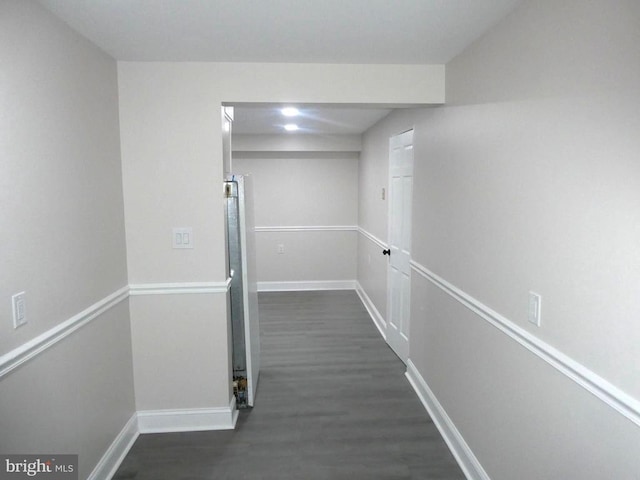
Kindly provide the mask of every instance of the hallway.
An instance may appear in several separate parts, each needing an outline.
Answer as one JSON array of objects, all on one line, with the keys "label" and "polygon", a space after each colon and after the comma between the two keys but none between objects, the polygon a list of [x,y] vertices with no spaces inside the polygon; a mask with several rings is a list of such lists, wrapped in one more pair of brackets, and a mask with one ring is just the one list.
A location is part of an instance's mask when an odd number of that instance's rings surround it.
[{"label": "hallway", "polygon": [[260,479],[465,479],[440,435],[404,376],[404,366],[383,341],[354,291],[260,293],[262,368],[255,409],[241,411],[236,430],[228,431],[141,435],[115,475],[113,480]]}]

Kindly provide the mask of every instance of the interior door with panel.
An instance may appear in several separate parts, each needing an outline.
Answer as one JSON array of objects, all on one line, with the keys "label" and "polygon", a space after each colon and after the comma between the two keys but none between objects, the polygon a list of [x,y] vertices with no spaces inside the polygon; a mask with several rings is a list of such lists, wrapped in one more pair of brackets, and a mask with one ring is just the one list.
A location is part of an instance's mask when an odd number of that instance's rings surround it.
[{"label": "interior door with panel", "polygon": [[411,226],[412,204],[413,174],[413,129],[390,138],[389,169],[389,249],[385,252],[390,254],[388,272],[388,283],[387,342],[403,362],[407,362],[409,355],[410,314],[411,269],[410,265],[411,253]]}]

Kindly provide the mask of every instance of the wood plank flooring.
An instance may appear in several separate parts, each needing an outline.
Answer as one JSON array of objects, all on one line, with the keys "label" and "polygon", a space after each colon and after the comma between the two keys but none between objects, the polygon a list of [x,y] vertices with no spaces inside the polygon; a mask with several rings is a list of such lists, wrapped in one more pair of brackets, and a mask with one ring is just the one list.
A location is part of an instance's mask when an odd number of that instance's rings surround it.
[{"label": "wood plank flooring", "polygon": [[304,292],[260,293],[259,298],[261,325],[262,366],[255,408],[242,411],[235,431],[227,431],[141,435],[115,475],[114,480],[135,479],[140,480],[270,479],[323,480],[418,479],[461,480],[465,478],[434,425],[404,376],[405,367],[384,342],[354,291]]}]

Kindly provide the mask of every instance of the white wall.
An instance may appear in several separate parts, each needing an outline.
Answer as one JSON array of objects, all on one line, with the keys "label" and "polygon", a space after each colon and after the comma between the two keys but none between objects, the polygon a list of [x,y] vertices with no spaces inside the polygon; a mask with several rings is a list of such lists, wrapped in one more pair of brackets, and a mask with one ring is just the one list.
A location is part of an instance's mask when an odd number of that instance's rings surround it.
[{"label": "white wall", "polygon": [[[561,10],[551,2],[527,2],[508,22],[450,65],[450,101],[472,105],[448,109],[433,136],[428,157],[449,156],[441,178],[432,178],[428,191],[447,190],[455,176],[458,189],[452,203],[475,201],[474,215],[457,215],[446,239],[441,231],[421,229],[433,219],[428,213],[416,231],[428,240],[416,248],[416,256],[447,276],[460,287],[483,299],[508,317],[518,320],[525,318],[527,289],[537,290],[545,299],[544,327],[540,329],[524,326],[639,399],[640,395],[640,372],[637,353],[640,330],[633,320],[640,312],[640,268],[638,208],[640,204],[638,153],[640,149],[640,114],[634,106],[640,98],[640,29],[636,28],[640,5],[632,1],[566,2]],[[516,56],[525,46],[537,53],[536,62],[524,61],[522,76],[504,83],[501,93],[514,99],[497,101],[490,95],[474,98],[461,78],[499,71],[498,64]],[[435,244],[455,244],[458,259],[437,257]],[[491,283],[472,278],[462,271],[485,272],[490,270],[495,276]],[[465,232],[473,230],[502,235],[493,241],[487,235],[465,236],[460,225],[466,223]],[[452,137],[469,138],[469,144],[452,148]],[[539,84],[530,80],[535,74],[546,79]],[[477,68],[477,57],[484,58],[483,68]],[[547,49],[548,45],[563,45],[559,50]],[[492,193],[480,195],[488,186]]]},{"label": "white wall", "polygon": [[[80,453],[80,477],[85,479],[134,412],[129,312],[125,289],[105,312],[95,305],[127,285],[127,277],[121,173],[116,62],[33,2],[7,0],[0,3],[0,62],[2,66],[0,85],[0,223],[2,273],[0,282],[0,452],[23,454]],[[28,347],[39,337],[41,345],[51,339],[52,332],[83,312],[82,320],[90,314],[96,318],[40,352]],[[11,295],[25,290],[27,324],[14,331],[12,323]]]},{"label": "white wall", "polygon": [[[358,152],[296,152],[276,151],[272,152],[238,152],[234,153],[233,170],[237,173],[248,173],[253,176],[256,226],[257,270],[259,284],[262,289],[276,286],[273,282],[299,283],[301,287],[310,282],[354,281],[356,277],[356,249]],[[284,253],[278,253],[279,246],[284,247]]]},{"label": "white wall", "polygon": [[358,153],[282,153],[264,154],[234,156],[234,171],[252,174],[254,178],[256,226],[354,226],[357,221],[357,206],[358,190],[357,185]]},{"label": "white wall", "polygon": [[233,150],[238,153],[251,152],[355,152],[360,152],[362,146],[361,135],[330,135],[300,134],[296,133],[284,135],[280,134],[233,134]]},{"label": "white wall", "polygon": [[[222,186],[223,173],[220,107],[223,103],[254,102],[423,104],[440,103],[444,100],[444,66],[393,65],[245,64],[120,62],[118,69],[125,211],[130,282],[163,291],[164,284],[171,284],[171,293],[180,293],[185,283],[207,283],[222,284],[225,280],[225,252]],[[188,295],[174,294],[160,301],[162,295],[132,298],[132,329],[145,332],[149,322],[154,321],[154,335],[163,337],[153,355],[162,360],[157,370],[169,367],[182,353],[170,347],[172,338],[187,335],[195,352],[226,347],[211,339],[227,338],[226,324],[217,319],[218,313],[226,315],[226,295],[219,293],[202,293],[213,297],[209,303],[202,302],[194,310]],[[215,364],[208,355],[192,356],[183,367],[192,385],[208,384],[216,391],[208,397],[208,407],[228,407],[232,395],[229,376],[228,351],[215,351]],[[145,358],[152,353],[148,344],[139,341],[143,333],[133,339],[136,391],[138,398],[149,398],[157,392],[142,372],[147,371]],[[168,383],[164,394],[153,401],[156,409],[201,407],[201,396],[185,394],[176,405]],[[194,250],[171,250],[171,227],[193,227]],[[160,302],[176,314],[158,316]],[[181,325],[191,324],[194,328],[185,334]],[[215,326],[212,332],[207,324],[207,319]]]},{"label": "white wall", "polygon": [[[134,374],[136,390],[136,410],[145,412],[170,409],[196,409],[217,406],[229,406],[230,397],[223,385],[202,381],[216,365],[226,365],[228,361],[225,304],[217,300],[225,295],[219,294],[186,293],[186,294],[149,295],[133,296],[131,300],[131,315],[133,319],[131,330],[134,358]],[[192,337],[194,330],[205,337],[198,343]],[[201,315],[203,311],[209,312],[209,316]]]},{"label": "white wall", "polygon": [[[640,115],[635,107],[640,99],[640,52],[639,5],[635,2],[525,1],[517,10],[447,66],[447,107],[392,114],[364,137],[364,152],[379,148],[379,153],[362,154],[361,169],[372,179],[361,181],[360,223],[374,230],[385,221],[368,219],[366,212],[375,210],[374,201],[365,197],[366,191],[377,189],[381,176],[373,173],[386,156],[388,135],[415,126],[415,172],[412,258],[428,277],[413,269],[410,360],[492,480],[556,478],[635,478],[640,470],[639,364],[640,260],[637,250],[640,243],[640,172],[638,165]],[[527,300],[529,289],[543,295],[541,328],[527,322]]]}]

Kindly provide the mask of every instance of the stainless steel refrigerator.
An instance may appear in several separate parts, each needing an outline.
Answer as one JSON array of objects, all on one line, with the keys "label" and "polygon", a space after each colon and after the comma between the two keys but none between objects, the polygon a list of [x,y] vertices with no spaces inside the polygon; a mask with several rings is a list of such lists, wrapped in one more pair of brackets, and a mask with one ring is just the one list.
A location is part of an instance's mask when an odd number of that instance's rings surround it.
[{"label": "stainless steel refrigerator", "polygon": [[229,300],[232,341],[232,353],[233,385],[236,403],[239,408],[254,406],[260,368],[260,344],[256,265],[255,231],[251,177],[247,175],[228,175],[224,185],[226,206],[227,242],[230,275],[231,279]]}]

